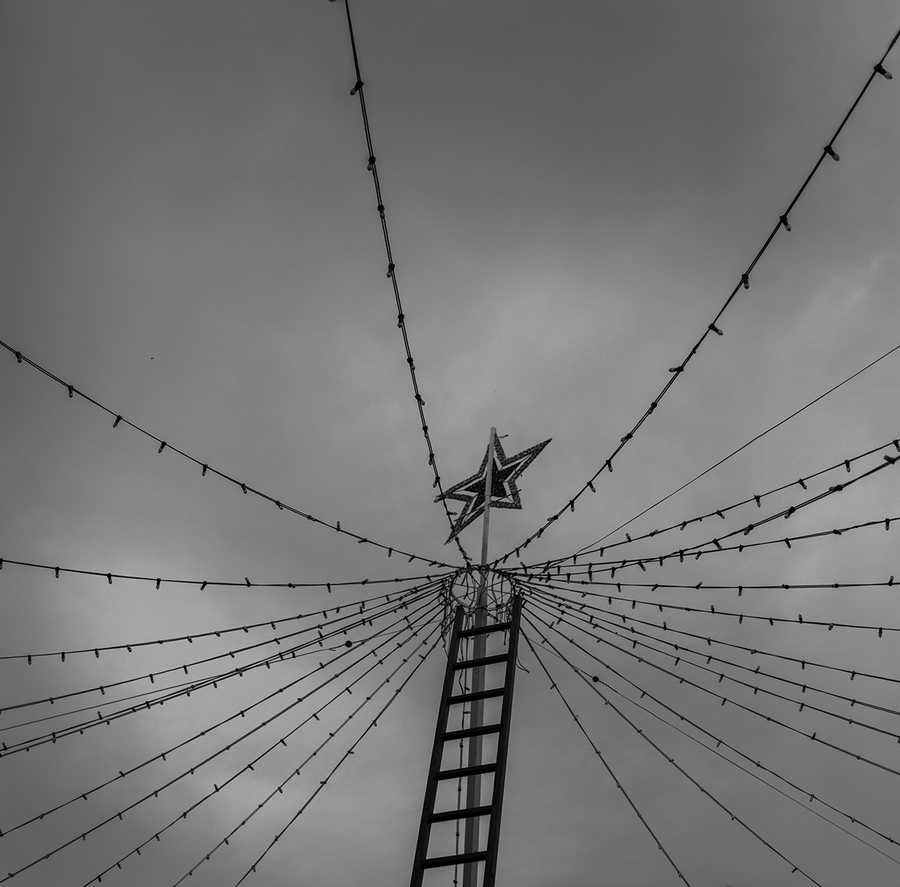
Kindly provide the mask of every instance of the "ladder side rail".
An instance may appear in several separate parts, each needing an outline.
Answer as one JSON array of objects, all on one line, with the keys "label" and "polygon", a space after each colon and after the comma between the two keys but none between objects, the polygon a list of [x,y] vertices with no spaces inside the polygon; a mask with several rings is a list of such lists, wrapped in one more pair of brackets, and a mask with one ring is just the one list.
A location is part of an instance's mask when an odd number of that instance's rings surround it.
[{"label": "ladder side rail", "polygon": [[460,634],[464,612],[463,605],[457,605],[451,636],[442,694],[438,712],[433,749],[426,784],[422,815],[413,864],[411,887],[422,887],[431,828],[430,816],[433,811],[438,785],[437,774],[440,768],[444,745],[444,736],[449,715],[450,699],[455,672],[455,665],[458,658]]}]

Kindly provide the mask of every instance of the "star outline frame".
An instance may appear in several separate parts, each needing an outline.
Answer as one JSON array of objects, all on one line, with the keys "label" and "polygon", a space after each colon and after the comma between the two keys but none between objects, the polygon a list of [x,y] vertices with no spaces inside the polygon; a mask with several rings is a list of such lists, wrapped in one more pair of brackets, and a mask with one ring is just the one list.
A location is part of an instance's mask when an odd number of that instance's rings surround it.
[{"label": "star outline frame", "polygon": [[[494,437],[494,466],[492,472],[490,508],[522,509],[521,500],[516,480],[553,438],[549,438],[510,457],[506,456],[499,435]],[[435,498],[435,502],[450,499],[462,501],[464,505],[454,524],[450,535],[445,544],[451,542],[465,528],[485,512],[485,474],[491,447],[488,445],[478,471],[464,480],[454,485]]]}]

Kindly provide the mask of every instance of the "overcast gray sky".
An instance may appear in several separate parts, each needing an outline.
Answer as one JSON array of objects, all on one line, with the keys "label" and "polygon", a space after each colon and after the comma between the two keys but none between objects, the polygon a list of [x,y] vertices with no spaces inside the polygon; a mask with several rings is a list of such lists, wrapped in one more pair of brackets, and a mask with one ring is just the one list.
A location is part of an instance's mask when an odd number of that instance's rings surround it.
[{"label": "overcast gray sky", "polygon": [[[0,0],[0,340],[169,445],[164,449],[4,351],[0,355],[1,558],[81,570],[199,580],[311,583],[421,576],[425,568],[302,519],[201,470],[172,447],[322,520],[397,549],[458,565],[433,488],[386,268],[342,3],[223,0]],[[475,472],[494,424],[509,454],[554,438],[520,481],[524,510],[495,513],[490,553],[513,549],[567,503],[601,467],[717,313],[815,163],[900,25],[891,0],[716,1],[355,0],[352,10],[377,161],[408,331],[440,473],[449,485]],[[900,91],[878,75],[817,174],[752,274],[683,375],[595,487],[521,555],[529,564],[583,548],[900,343]],[[794,804],[632,706],[621,709],[727,807],[822,885],[896,885],[900,851],[808,798],[808,791],[897,840],[898,776],[804,738],[810,733],[897,770],[899,717],[772,681],[766,686],[883,729],[882,735],[693,671],[680,673],[801,731],[792,733],[606,649],[626,677],[802,788]],[[498,883],[525,887],[661,887],[679,882],[525,649],[518,684]],[[247,884],[388,887],[408,880],[442,673],[438,649]],[[131,643],[286,617],[376,595],[371,589],[209,589],[53,573],[7,563],[0,574],[0,654],[13,655]],[[803,878],[716,807],[550,655],[545,661],[620,780],[692,886],[798,885]],[[765,492],[896,439],[899,351],[628,527],[636,536]],[[80,794],[277,687],[284,669],[112,724],[0,760],[0,831]],[[897,569],[893,533],[881,527],[627,572],[631,582],[720,585],[882,583]],[[209,803],[102,882],[145,887],[176,883],[327,735],[320,726]],[[636,609],[614,601],[608,608],[754,649],[898,679],[895,634]],[[80,887],[249,760],[242,751],[12,880],[12,885]],[[621,596],[756,615],[900,627],[891,588],[829,590],[623,592]],[[137,653],[0,663],[0,708],[175,666],[206,651],[182,645]],[[173,778],[162,763],[0,840],[1,873],[22,867]],[[350,745],[344,741],[198,871],[191,883],[234,884]],[[897,474],[890,468],[752,538],[774,539],[900,515]],[[635,550],[656,556],[737,528],[883,463],[881,452],[780,495]],[[773,674],[897,710],[895,683],[768,659]],[[831,816],[878,851],[831,827],[802,806]],[[19,738],[52,729],[52,721],[2,734]],[[27,719],[24,709],[0,714],[0,729]],[[755,668],[760,659],[722,648],[720,654]],[[478,523],[461,540],[477,556]],[[884,64],[900,76],[896,47]]]}]

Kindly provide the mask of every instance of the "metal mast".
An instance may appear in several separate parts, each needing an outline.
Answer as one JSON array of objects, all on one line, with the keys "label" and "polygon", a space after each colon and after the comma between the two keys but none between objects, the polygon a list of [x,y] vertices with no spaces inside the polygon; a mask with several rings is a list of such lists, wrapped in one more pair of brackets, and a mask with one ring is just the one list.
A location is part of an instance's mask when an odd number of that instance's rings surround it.
[{"label": "metal mast", "polygon": [[[490,517],[496,432],[496,428],[492,426],[490,431],[485,479],[484,507],[481,559],[482,567],[474,614],[474,626],[476,630],[485,627],[487,620],[487,571]],[[465,823],[465,853],[477,852],[479,841],[479,817],[469,817]],[[474,771],[467,781],[467,793],[466,806],[471,809],[481,803],[481,774]],[[468,764],[470,768],[478,768],[482,763],[482,734],[473,734],[469,740],[468,753]],[[484,713],[484,701],[477,697],[470,703],[470,727],[477,730],[483,725]],[[474,695],[484,690],[485,679],[485,665],[479,665],[472,668],[471,688]],[[463,870],[463,887],[477,887],[477,863],[467,863]],[[486,655],[487,633],[481,632],[474,636],[474,660],[482,660]]]},{"label": "metal mast", "polygon": [[[495,428],[491,428],[487,452],[479,472],[437,497],[458,499],[466,502],[448,542],[483,512],[481,566],[473,602],[457,605],[448,650],[448,658],[440,704],[410,887],[421,887],[426,870],[462,866],[463,887],[494,887],[512,708],[521,602],[517,595],[497,618],[488,618],[488,556],[491,507],[521,508],[515,480],[550,441],[545,441],[510,458],[503,451]],[[459,852],[459,825],[456,832],[456,852],[428,856],[433,824],[463,822],[463,851]],[[439,797],[439,786],[455,779],[459,784],[457,806],[451,810]],[[459,766],[443,769],[446,742],[461,742]],[[497,736],[495,759],[485,762],[483,742],[485,736]],[[485,774],[494,777],[489,802],[484,803],[482,778]],[[485,718],[485,700],[500,700],[500,712]],[[505,648],[495,644],[489,652],[489,636],[506,635]],[[460,682],[464,689],[454,694],[454,680],[468,672],[469,678]],[[480,824],[482,817],[489,820],[483,850]],[[453,709],[461,729],[448,729]],[[495,668],[491,687],[486,689],[486,672]],[[462,802],[462,781],[466,786],[464,806]],[[465,653],[469,639],[473,642],[471,652]],[[479,868],[483,864],[483,874],[479,885]],[[462,750],[467,742],[464,766]],[[503,666],[502,678],[495,670]],[[493,678],[501,678],[499,687]]]}]

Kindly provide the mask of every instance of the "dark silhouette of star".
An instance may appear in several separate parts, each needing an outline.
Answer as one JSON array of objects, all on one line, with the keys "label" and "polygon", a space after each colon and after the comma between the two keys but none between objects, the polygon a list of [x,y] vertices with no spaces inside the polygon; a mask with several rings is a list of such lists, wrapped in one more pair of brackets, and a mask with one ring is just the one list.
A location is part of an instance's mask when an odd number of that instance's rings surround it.
[{"label": "dark silhouette of star", "polygon": [[[511,457],[506,456],[499,438],[495,436],[491,486],[491,508],[521,509],[521,502],[516,480],[526,468],[552,439],[548,439]],[[478,472],[447,490],[434,500],[455,499],[465,503],[446,542],[451,541],[467,526],[485,511],[485,495],[486,471],[490,449],[488,446]]]}]

